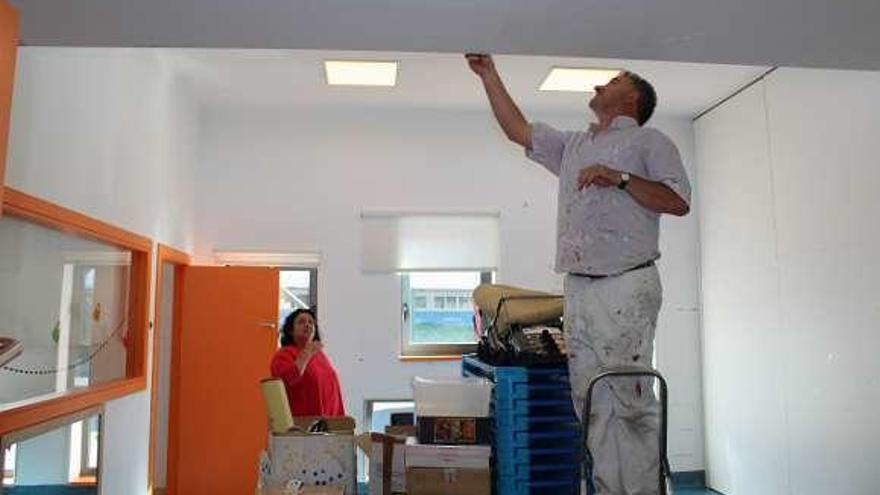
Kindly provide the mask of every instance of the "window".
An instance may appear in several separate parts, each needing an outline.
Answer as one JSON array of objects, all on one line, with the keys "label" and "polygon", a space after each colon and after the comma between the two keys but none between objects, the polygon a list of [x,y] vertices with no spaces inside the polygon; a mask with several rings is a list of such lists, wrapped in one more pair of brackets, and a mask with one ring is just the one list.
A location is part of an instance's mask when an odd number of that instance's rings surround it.
[{"label": "window", "polygon": [[362,273],[381,275],[398,274],[401,279],[401,354],[406,357],[429,356],[450,356],[474,351],[476,347],[473,321],[472,292],[479,283],[490,282],[499,263],[500,243],[500,213],[491,211],[375,212],[364,211],[362,215]]},{"label": "window", "polygon": [[[368,431],[373,432],[384,432],[386,426],[394,424],[393,419],[398,416],[409,416],[413,415],[415,410],[414,403],[411,399],[385,400],[379,400],[369,399],[365,401],[365,421],[362,423],[369,426]],[[361,449],[358,449],[358,463],[359,481],[364,482],[369,482],[369,461]]]},{"label": "window", "polygon": [[[4,356],[0,377],[0,435],[4,442],[3,454],[11,446],[10,437],[21,431],[143,389],[146,381],[147,330],[152,240],[9,188],[3,190],[3,214],[0,218],[0,336],[17,342],[18,354]],[[15,450],[16,463],[28,462],[24,448],[19,444]]]},{"label": "window", "polygon": [[5,274],[0,279],[0,327],[5,335],[15,338],[23,344],[23,353],[0,370],[0,382],[3,388],[3,404],[113,381],[125,378],[127,370],[126,341],[130,335],[129,327],[131,252],[111,245],[70,235],[6,215],[0,219],[0,243],[3,247],[4,267],[0,269]]},{"label": "window", "polygon": [[402,353],[406,356],[423,356],[456,355],[474,351],[476,342],[473,323],[474,314],[472,296],[473,291],[480,283],[491,283],[493,279],[493,272],[465,271],[463,272],[421,272],[405,273],[401,275],[402,303]]},{"label": "window", "polygon": [[[45,489],[56,488],[61,491],[71,484],[83,486],[83,493],[93,492],[97,494],[99,453],[101,442],[100,434],[102,411],[98,408],[56,419],[4,435],[2,442],[4,457],[4,474],[2,484],[3,488],[38,485]],[[93,487],[86,491],[86,486]]]},{"label": "window", "polygon": [[297,309],[304,308],[314,308],[317,304],[317,268],[281,268],[279,272],[279,330],[287,316]]},{"label": "window", "polygon": [[70,429],[71,442],[70,461],[70,482],[88,481],[96,476],[97,472],[100,419],[96,414],[90,418],[74,423]]},{"label": "window", "polygon": [[15,472],[16,458],[17,444],[13,444],[6,448],[5,447],[4,458],[4,466],[2,484],[5,485],[11,485],[15,483]]},{"label": "window", "polygon": [[369,431],[374,432],[384,432],[386,426],[392,425],[392,415],[402,413],[414,414],[414,402],[411,400],[367,400],[365,424],[369,424]]},{"label": "window", "polygon": [[[21,351],[0,368],[0,436],[27,428],[143,389],[145,384],[148,309],[147,305],[150,283],[151,240],[6,187],[3,199],[4,214],[0,217],[0,326],[3,336],[17,342]],[[23,451],[20,446],[15,452],[16,462],[21,462]]]}]

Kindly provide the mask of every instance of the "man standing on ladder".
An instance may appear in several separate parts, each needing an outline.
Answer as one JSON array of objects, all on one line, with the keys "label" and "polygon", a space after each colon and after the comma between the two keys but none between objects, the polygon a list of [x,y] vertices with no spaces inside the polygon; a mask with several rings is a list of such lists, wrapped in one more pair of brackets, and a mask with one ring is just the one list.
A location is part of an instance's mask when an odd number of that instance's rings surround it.
[{"label": "man standing on ladder", "polygon": [[[577,414],[581,418],[588,382],[602,368],[622,366],[652,367],[655,327],[663,295],[655,260],[659,258],[658,238],[660,214],[686,215],[689,211],[690,185],[674,142],[656,129],[641,127],[650,119],[657,101],[653,86],[635,74],[623,71],[603,86],[597,86],[589,105],[598,120],[585,131],[560,131],[542,123],[528,123],[508,93],[489,55],[469,54],[465,56],[471,69],[481,78],[494,115],[509,139],[525,148],[526,154],[559,178],[556,271],[565,274],[564,322],[573,400]],[[595,389],[590,424],[589,448],[593,456],[593,482],[598,494],[637,495],[658,494],[658,406],[649,381],[643,378],[618,378],[601,382]]]}]

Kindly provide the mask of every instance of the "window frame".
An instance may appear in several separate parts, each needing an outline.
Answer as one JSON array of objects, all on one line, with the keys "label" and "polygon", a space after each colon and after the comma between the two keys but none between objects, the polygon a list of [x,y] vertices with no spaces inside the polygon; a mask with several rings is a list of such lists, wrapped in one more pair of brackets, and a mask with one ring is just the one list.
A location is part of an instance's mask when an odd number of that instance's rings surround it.
[{"label": "window frame", "polygon": [[[400,360],[448,359],[460,359],[461,355],[476,352],[477,343],[461,344],[415,344],[410,342],[409,338],[411,334],[411,315],[414,304],[409,282],[409,272],[403,272],[399,273],[401,290],[400,305],[401,324],[400,333]],[[480,274],[480,284],[493,283],[495,275],[494,271],[482,269],[484,270],[455,270],[465,272],[475,272]],[[445,301],[449,296],[441,296],[446,306]],[[436,272],[432,270],[426,272]]]},{"label": "window frame", "polygon": [[0,2],[0,215],[3,214],[5,195],[5,175],[10,131],[11,113],[16,66],[17,50],[19,39],[19,26],[20,20],[17,9],[7,2]]},{"label": "window frame", "polygon": [[[97,468],[89,474],[81,474],[81,478],[88,477],[93,477],[94,481],[68,481],[67,485],[78,484],[94,484],[100,488],[101,479],[100,475],[105,437],[104,404],[77,411],[73,411],[46,421],[34,424],[4,435],[0,440],[0,461],[4,466],[4,478],[6,477],[5,466],[5,452],[10,446],[58,429],[71,426],[78,422],[84,422],[94,416],[98,416],[98,433],[99,439],[97,457]],[[0,495],[8,489],[0,479]],[[13,477],[17,476],[15,466],[11,473]]]},{"label": "window frame", "polygon": [[[153,493],[156,465],[156,452],[158,440],[158,406],[160,343],[162,332],[179,332],[182,307],[182,280],[185,267],[190,266],[192,261],[189,254],[159,242],[157,246],[154,304],[153,311],[154,324],[151,329],[152,337],[152,361],[150,411],[150,430],[148,460],[148,493]],[[179,388],[178,377],[174,372],[175,363],[179,360],[179,333],[172,333],[171,357],[169,356],[170,367],[168,413],[169,422],[166,437],[166,449],[171,452],[171,444],[176,434],[174,422],[169,419],[175,415],[178,398],[176,394]],[[174,267],[174,279],[172,312],[170,316],[171,328],[162,328],[160,322],[163,297],[164,269],[165,263]],[[170,468],[166,467],[166,477]],[[169,462],[166,456],[166,466]]]},{"label": "window frame", "polygon": [[4,435],[87,409],[99,406],[105,402],[138,392],[146,388],[147,350],[149,315],[148,303],[152,276],[151,268],[153,243],[150,239],[30,195],[9,187],[3,187],[2,214],[59,231],[112,245],[131,252],[131,263],[129,277],[128,312],[129,330],[126,348],[126,377],[86,388],[44,395],[0,406],[0,437]]}]

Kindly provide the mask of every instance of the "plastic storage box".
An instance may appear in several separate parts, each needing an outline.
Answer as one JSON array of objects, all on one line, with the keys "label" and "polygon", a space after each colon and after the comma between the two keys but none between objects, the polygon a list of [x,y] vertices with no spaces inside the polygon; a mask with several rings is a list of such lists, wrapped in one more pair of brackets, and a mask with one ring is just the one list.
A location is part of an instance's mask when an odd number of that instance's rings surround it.
[{"label": "plastic storage box", "polygon": [[491,381],[479,377],[463,378],[435,378],[413,377],[413,394],[415,405],[415,413],[417,417],[425,416],[442,417],[489,417],[492,387]]},{"label": "plastic storage box", "polygon": [[413,386],[417,422],[418,440],[424,444],[471,445],[479,444],[488,445],[490,441],[491,419],[489,418],[492,386],[490,381],[480,378],[432,378],[414,377]]}]

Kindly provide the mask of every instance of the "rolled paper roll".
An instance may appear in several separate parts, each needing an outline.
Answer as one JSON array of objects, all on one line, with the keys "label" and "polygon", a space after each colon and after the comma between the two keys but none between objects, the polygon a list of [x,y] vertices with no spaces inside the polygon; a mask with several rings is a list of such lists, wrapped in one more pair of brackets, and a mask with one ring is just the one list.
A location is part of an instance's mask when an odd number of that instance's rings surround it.
[{"label": "rolled paper roll", "polygon": [[290,430],[294,425],[293,418],[290,409],[286,390],[283,381],[277,378],[269,378],[261,381],[261,387],[266,407],[271,430],[275,433],[284,433]]},{"label": "rolled paper roll", "polygon": [[503,334],[507,332],[509,326],[514,323],[524,326],[544,323],[559,318],[563,315],[563,300],[562,296],[544,292],[505,285],[495,284],[482,284],[473,291],[473,299],[484,315],[491,319],[496,318],[500,300],[505,299],[496,321],[496,330]]}]

